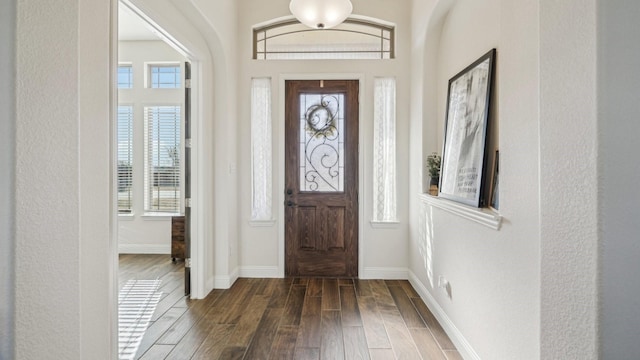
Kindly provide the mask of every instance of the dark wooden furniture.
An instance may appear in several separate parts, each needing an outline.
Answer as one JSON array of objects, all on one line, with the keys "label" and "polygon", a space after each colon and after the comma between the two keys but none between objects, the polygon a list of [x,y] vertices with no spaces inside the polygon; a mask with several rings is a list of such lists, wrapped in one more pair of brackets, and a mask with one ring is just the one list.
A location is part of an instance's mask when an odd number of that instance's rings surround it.
[{"label": "dark wooden furniture", "polygon": [[185,216],[173,216],[171,223],[171,256],[174,263],[178,259],[185,259]]}]

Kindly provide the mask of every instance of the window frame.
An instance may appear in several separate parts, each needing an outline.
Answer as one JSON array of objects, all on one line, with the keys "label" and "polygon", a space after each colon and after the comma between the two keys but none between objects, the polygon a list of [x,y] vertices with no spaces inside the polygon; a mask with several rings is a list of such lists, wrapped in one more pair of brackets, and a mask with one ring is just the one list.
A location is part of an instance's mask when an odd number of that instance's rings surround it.
[{"label": "window frame", "polygon": [[[181,62],[171,62],[145,62],[145,87],[149,89],[160,90],[174,90],[183,88],[183,70]],[[166,84],[173,84],[173,86],[167,87],[158,86],[154,86],[154,68],[173,68],[177,69],[177,73],[173,73],[175,82],[171,83]]]},{"label": "window frame", "polygon": [[[117,141],[117,171],[118,183],[117,187],[118,199],[118,215],[133,215],[135,202],[134,185],[135,141],[134,131],[135,123],[135,105],[128,103],[119,103],[118,108],[117,127],[116,131]],[[120,210],[120,188],[121,184],[120,169],[121,154],[120,149],[120,138],[121,132],[120,125],[121,117],[120,119],[121,108],[129,108],[129,112],[128,139],[128,158],[130,162],[128,166],[130,166],[129,172],[128,191],[128,198],[129,204],[128,209]]]},{"label": "window frame", "polygon": [[397,86],[396,77],[375,77],[373,83],[374,91],[373,142],[373,210],[372,223],[384,224],[398,223],[397,212]]},{"label": "window frame", "polygon": [[[134,74],[133,67],[132,63],[119,63],[118,65],[117,80],[117,86],[118,90],[126,90],[133,89],[134,85]],[[129,70],[129,78],[128,87],[121,87],[120,76],[120,69],[122,68],[128,68]]]},{"label": "window frame", "polygon": [[[343,23],[348,24],[352,24],[370,27],[379,30],[382,34],[377,38],[381,39],[381,46],[379,51],[367,51],[367,53],[381,53],[379,60],[386,60],[395,59],[395,25],[377,20],[372,20],[349,17]],[[252,51],[252,59],[257,60],[278,60],[276,59],[270,59],[266,56],[270,53],[267,49],[267,45],[266,40],[270,39],[266,35],[267,31],[290,26],[295,26],[301,24],[298,20],[293,18],[271,22],[265,25],[254,26],[253,30]],[[354,33],[359,33],[364,35],[373,36],[367,33],[341,29],[338,26],[330,29],[316,29],[306,28],[303,30],[297,30],[280,34],[277,36],[283,36],[303,32],[307,32],[320,31],[325,32],[340,31]],[[344,53],[356,53],[361,52],[356,50],[344,51],[333,50],[325,52],[318,51],[304,52],[297,52],[310,54],[317,53],[335,54]],[[259,43],[263,38],[265,42],[264,51],[258,51]],[[384,50],[383,40],[389,40],[389,50]],[[385,31],[389,33],[389,38],[387,39],[383,36]],[[264,54],[264,57],[259,58],[259,54]],[[259,34],[265,34],[262,38]],[[383,56],[388,53],[388,57]],[[326,58],[316,58],[320,60]],[[361,58],[355,58],[356,61]],[[308,60],[316,59],[315,57]]]}]

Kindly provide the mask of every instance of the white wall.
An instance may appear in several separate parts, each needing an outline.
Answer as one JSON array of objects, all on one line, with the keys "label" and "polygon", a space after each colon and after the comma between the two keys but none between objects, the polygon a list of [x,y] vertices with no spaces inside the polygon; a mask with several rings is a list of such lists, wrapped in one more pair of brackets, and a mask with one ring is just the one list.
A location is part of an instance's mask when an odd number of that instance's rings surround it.
[{"label": "white wall", "polygon": [[[411,167],[412,193],[414,213],[410,245],[411,269],[419,286],[428,291],[427,300],[448,329],[459,350],[467,358],[500,359],[534,359],[539,357],[539,250],[538,153],[537,18],[535,1],[459,0],[438,2],[433,8],[430,1],[423,1],[413,7],[422,12],[415,14],[413,20],[416,24],[426,23],[426,34],[418,32],[412,35],[421,41],[422,54],[417,48],[413,59],[424,66],[422,78],[414,77],[414,86],[424,93],[423,109],[415,104],[412,133],[423,133],[423,139],[417,138],[411,145],[412,152],[441,151],[448,83],[449,79],[492,48],[497,48],[494,108],[490,124],[498,127],[501,157],[500,190],[500,214],[504,217],[502,227],[497,231],[422,202],[417,197],[423,190],[421,169]],[[451,297],[442,289],[437,288],[437,278],[443,275],[451,285]]]},{"label": "white wall", "polygon": [[640,162],[636,158],[640,123],[637,118],[640,111],[640,93],[637,88],[640,83],[640,70],[636,67],[640,62],[640,49],[637,45],[637,40],[640,35],[640,24],[637,19],[640,12],[640,3],[633,1],[609,1],[598,1],[598,87],[598,109],[599,157],[597,173],[600,181],[599,192],[600,235],[602,239],[601,252],[601,301],[600,330],[602,342],[600,353],[601,359],[629,359],[637,357],[640,352],[640,343],[637,336],[640,322],[640,308],[638,300],[640,295],[640,247],[638,240],[640,232],[640,223],[637,219],[640,212]]},{"label": "white wall", "polygon": [[[167,254],[171,253],[171,215],[165,216],[156,214],[144,216],[144,107],[158,105],[180,105],[184,116],[184,80],[180,89],[153,89],[145,86],[145,67],[154,62],[174,62],[180,65],[182,79],[184,79],[184,63],[186,59],[163,41],[120,41],[118,47],[119,62],[132,65],[133,75],[133,89],[118,89],[118,100],[121,105],[134,105],[133,188],[133,207],[131,215],[118,215],[118,229],[119,249],[120,253],[146,253]],[[181,135],[184,139],[184,131],[182,126]]]},{"label": "white wall", "polygon": [[112,331],[113,309],[109,309],[109,300],[115,298],[115,286],[110,271],[110,201],[109,122],[110,3],[102,1],[40,1],[18,2],[16,35],[17,71],[21,79],[16,85],[16,189],[15,314],[16,358],[23,359],[57,358],[62,359],[107,359],[113,342]]},{"label": "white wall", "polygon": [[188,18],[196,23],[207,40],[213,60],[212,66],[213,72],[206,85],[213,86],[213,97],[203,99],[213,107],[213,121],[210,125],[213,141],[201,145],[212,146],[212,159],[208,159],[202,164],[209,168],[206,177],[212,177],[213,189],[206,201],[212,204],[213,222],[212,236],[215,242],[206,255],[208,268],[207,272],[213,276],[209,285],[224,288],[229,287],[237,276],[238,258],[238,231],[237,208],[238,201],[237,148],[237,99],[238,59],[237,44],[238,40],[237,25],[237,12],[238,2],[233,0],[212,1],[204,0],[193,0],[191,5],[195,7]]},{"label": "white wall", "polygon": [[[238,210],[240,247],[239,252],[240,273],[249,276],[284,274],[282,255],[284,227],[283,218],[284,188],[283,178],[284,150],[284,107],[284,79],[356,78],[361,79],[360,124],[360,180],[362,184],[360,195],[361,209],[361,224],[359,242],[362,263],[360,277],[406,277],[407,273],[408,201],[408,148],[410,36],[410,10],[409,3],[399,6],[397,1],[385,0],[355,0],[353,13],[396,23],[396,59],[380,61],[336,60],[308,61],[285,60],[279,61],[264,61],[252,60],[252,26],[277,18],[290,15],[287,0],[266,2],[259,0],[241,0],[239,4],[240,17],[237,30],[239,35],[238,120],[238,173],[239,205]],[[372,210],[372,193],[373,85],[373,78],[382,76],[395,77],[397,82],[397,124],[398,216],[400,223],[389,228],[378,229],[371,226]],[[250,86],[252,77],[268,77],[272,78],[273,128],[273,211],[276,222],[273,227],[252,227],[249,223],[251,212],[250,105]]]},{"label": "white wall", "polygon": [[13,323],[14,303],[14,230],[15,212],[14,186],[15,166],[14,162],[15,150],[15,98],[14,94],[15,78],[15,15],[16,5],[14,0],[0,2],[0,45],[0,78],[5,79],[0,84],[0,118],[4,119],[0,123],[0,169],[4,169],[0,173],[0,359],[13,359],[14,337]]},{"label": "white wall", "polygon": [[541,285],[540,301],[541,334],[540,345],[542,358],[568,358],[591,359],[598,357],[598,302],[597,275],[598,271],[597,162],[597,130],[598,126],[596,62],[596,13],[595,2],[542,0],[540,4],[540,177],[540,220],[541,242],[540,247]]}]

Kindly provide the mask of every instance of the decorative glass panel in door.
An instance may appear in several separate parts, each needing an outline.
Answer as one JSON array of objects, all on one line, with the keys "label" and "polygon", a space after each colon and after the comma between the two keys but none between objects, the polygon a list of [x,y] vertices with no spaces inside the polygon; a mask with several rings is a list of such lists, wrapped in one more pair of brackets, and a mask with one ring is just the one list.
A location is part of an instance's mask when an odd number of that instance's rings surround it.
[{"label": "decorative glass panel in door", "polygon": [[344,94],[310,94],[304,93],[299,95],[300,107],[300,191],[337,192],[344,192]]}]

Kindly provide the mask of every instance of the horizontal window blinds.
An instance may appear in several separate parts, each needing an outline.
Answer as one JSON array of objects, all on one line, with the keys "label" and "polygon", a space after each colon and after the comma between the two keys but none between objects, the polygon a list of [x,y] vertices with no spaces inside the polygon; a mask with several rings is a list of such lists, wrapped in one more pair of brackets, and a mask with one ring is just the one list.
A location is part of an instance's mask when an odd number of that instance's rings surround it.
[{"label": "horizontal window blinds", "polygon": [[151,106],[144,109],[145,123],[145,212],[180,213],[181,185],[180,177],[181,153],[181,137],[180,132],[181,106]]},{"label": "horizontal window blinds", "polygon": [[132,190],[133,179],[133,106],[128,105],[118,106],[117,131],[117,169],[118,213],[131,213],[132,209],[133,188]]}]

